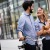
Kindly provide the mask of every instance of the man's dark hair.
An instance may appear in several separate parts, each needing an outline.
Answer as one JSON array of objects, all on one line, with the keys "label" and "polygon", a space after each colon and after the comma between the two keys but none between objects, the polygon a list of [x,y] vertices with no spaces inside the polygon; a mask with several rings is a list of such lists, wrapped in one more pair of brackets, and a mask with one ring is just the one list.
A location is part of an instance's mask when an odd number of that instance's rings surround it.
[{"label": "man's dark hair", "polygon": [[22,5],[23,9],[26,11],[30,5],[30,8],[34,2],[35,1],[25,1]]}]

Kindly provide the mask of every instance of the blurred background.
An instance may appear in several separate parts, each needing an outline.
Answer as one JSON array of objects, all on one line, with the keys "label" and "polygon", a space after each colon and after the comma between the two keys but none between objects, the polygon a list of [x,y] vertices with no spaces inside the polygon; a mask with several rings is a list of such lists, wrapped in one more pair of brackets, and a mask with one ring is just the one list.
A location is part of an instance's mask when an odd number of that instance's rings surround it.
[{"label": "blurred background", "polygon": [[[24,1],[25,0],[0,0],[0,39],[17,39],[17,26],[18,20],[20,16],[23,11],[22,4]],[[34,19],[36,19],[36,15],[37,9],[39,6],[44,8],[47,14],[50,15],[50,0],[32,0],[35,2],[34,5],[34,12],[32,14]]]},{"label": "blurred background", "polygon": [[[19,41],[17,37],[18,37],[17,32],[17,25],[19,24],[17,24],[20,16],[24,10],[23,11],[22,4],[25,0],[0,0],[0,50],[19,50],[17,49],[19,44],[20,44],[21,46],[22,42],[19,43]],[[50,18],[50,0],[33,0],[34,2],[34,12],[32,14],[34,19],[36,19],[36,13],[39,6],[43,8],[44,8],[44,9],[48,15],[48,18]]]}]

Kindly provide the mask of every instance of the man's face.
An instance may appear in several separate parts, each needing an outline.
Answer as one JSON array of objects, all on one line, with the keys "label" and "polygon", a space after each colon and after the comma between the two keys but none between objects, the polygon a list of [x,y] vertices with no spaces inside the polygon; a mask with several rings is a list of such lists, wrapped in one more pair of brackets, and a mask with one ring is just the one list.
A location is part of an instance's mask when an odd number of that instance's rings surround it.
[{"label": "man's face", "polygon": [[30,8],[30,13],[33,13],[34,4],[32,4],[32,6]]}]

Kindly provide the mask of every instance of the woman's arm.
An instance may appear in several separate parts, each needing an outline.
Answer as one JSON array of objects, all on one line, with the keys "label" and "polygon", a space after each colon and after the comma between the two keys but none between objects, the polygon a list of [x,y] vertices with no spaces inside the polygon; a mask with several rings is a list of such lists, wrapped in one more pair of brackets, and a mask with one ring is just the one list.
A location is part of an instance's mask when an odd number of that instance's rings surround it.
[{"label": "woman's arm", "polygon": [[46,35],[48,31],[43,29],[45,28],[43,26],[42,29],[39,31],[37,33],[38,36],[42,35]]},{"label": "woman's arm", "polygon": [[43,34],[43,30],[41,30],[37,32],[38,37],[39,36]]},{"label": "woman's arm", "polygon": [[47,31],[48,35],[50,35],[50,27]]}]

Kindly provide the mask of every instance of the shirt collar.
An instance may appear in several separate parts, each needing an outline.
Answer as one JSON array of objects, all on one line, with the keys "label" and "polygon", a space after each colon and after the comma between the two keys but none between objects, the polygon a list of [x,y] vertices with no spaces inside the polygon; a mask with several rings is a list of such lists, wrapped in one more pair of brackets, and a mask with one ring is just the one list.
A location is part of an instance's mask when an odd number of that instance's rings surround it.
[{"label": "shirt collar", "polygon": [[32,15],[25,12],[23,13],[27,16],[29,16]]},{"label": "shirt collar", "polygon": [[46,22],[43,23],[43,21],[42,23],[38,17],[37,20],[39,23],[45,24],[44,25],[46,24]]}]

